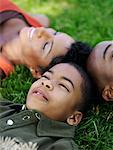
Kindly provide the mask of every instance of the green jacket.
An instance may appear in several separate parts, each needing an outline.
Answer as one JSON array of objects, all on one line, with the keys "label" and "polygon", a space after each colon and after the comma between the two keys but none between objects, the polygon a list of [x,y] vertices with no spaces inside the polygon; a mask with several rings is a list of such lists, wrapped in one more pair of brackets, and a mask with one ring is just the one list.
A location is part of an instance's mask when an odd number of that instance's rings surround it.
[{"label": "green jacket", "polygon": [[37,143],[38,150],[78,150],[77,146],[74,141],[74,139],[75,127],[62,122],[52,120],[46,117],[42,114],[38,112],[29,110],[22,109],[23,107],[23,105],[15,104],[11,102],[2,101],[1,103],[0,101],[0,137],[9,137],[14,138],[20,142],[25,143],[31,142],[36,143]]}]

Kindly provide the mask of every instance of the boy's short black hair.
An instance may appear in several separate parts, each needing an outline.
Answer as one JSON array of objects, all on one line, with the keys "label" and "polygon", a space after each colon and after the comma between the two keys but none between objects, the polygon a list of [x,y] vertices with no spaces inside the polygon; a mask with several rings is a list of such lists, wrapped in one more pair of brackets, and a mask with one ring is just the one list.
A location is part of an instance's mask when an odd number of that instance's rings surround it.
[{"label": "boy's short black hair", "polygon": [[69,49],[69,50],[65,56],[65,60],[69,61],[70,59],[70,61],[73,60],[77,64],[83,68],[84,68],[85,70],[86,66],[87,59],[92,50],[92,48],[88,43],[80,42],[82,41],[78,41],[73,43],[72,43]]},{"label": "boy's short black hair", "polygon": [[81,67],[76,64],[72,62],[69,62],[69,64],[73,66],[77,69],[81,76],[83,80],[82,81],[80,86],[81,90],[81,96],[82,94],[80,101],[79,100],[78,104],[75,105],[75,109],[81,112],[85,115],[87,111],[88,109],[89,111],[89,107],[90,107],[92,102],[91,101],[91,92],[92,88],[90,80],[87,74]]},{"label": "boy's short black hair", "polygon": [[[81,85],[81,92],[82,96],[80,102],[76,105],[75,109],[79,110],[80,111],[84,114],[85,114],[88,109],[88,107],[91,103],[90,100],[91,86],[90,81],[87,74],[83,69],[85,65],[87,58],[88,57],[90,52],[91,52],[91,49],[89,45],[85,43],[79,41],[77,42],[72,43],[70,48],[69,49],[69,50],[65,56],[63,56],[55,57],[47,68],[43,68],[42,71],[43,74],[45,72],[55,65],[61,63],[68,63],[76,68],[79,72],[83,80],[82,84]],[[80,67],[81,66],[83,67]]]}]

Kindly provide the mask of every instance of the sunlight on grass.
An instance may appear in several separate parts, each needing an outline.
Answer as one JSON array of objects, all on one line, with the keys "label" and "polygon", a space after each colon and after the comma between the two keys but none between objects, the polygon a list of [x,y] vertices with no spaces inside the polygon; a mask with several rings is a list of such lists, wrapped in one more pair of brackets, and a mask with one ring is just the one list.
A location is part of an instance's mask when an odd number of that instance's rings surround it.
[{"label": "sunlight on grass", "polygon": [[55,16],[54,17],[59,15],[63,11],[62,8],[65,9],[71,9],[71,5],[69,5],[69,3],[65,1],[62,1],[58,2],[50,0],[51,1],[45,1],[41,0],[43,1],[35,0],[23,0],[24,3],[22,5],[21,1],[12,0],[22,8],[26,10],[26,11],[30,11],[32,13],[40,13],[47,14],[51,16]]}]

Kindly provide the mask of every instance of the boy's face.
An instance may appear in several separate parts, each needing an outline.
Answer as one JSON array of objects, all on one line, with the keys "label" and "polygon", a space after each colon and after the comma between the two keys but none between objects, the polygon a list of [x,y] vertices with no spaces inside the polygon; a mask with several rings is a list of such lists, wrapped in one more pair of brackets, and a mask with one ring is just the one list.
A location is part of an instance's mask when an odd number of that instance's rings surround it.
[{"label": "boy's face", "polygon": [[82,81],[82,79],[77,69],[69,64],[65,63],[60,63],[62,64],[58,64],[53,67],[48,71],[44,73],[42,77],[40,79],[33,83],[28,93],[27,100],[26,104],[28,109],[33,109],[41,112],[48,117],[55,120],[64,121],[75,111],[75,107],[76,105],[79,101],[81,97],[81,90],[80,86]]},{"label": "boy's face", "polygon": [[48,66],[48,65],[54,57],[62,55],[64,55],[67,53],[68,49],[70,46],[74,41],[70,36],[64,33],[58,32],[51,28],[44,28],[42,27],[38,28],[30,27],[26,27],[22,29],[19,36],[20,38],[22,48],[23,52],[23,57],[25,58],[25,62],[27,66],[35,68],[37,68],[37,66],[44,66],[44,67]]},{"label": "boy's face", "polygon": [[[87,66],[87,68],[90,73],[93,77],[96,82],[97,86],[98,86],[100,91],[103,93],[102,89],[106,88],[105,87],[110,85],[113,84],[113,41],[105,41],[103,42],[102,42],[96,45],[96,46],[91,53],[88,59]],[[103,98],[105,97],[102,94]]]}]

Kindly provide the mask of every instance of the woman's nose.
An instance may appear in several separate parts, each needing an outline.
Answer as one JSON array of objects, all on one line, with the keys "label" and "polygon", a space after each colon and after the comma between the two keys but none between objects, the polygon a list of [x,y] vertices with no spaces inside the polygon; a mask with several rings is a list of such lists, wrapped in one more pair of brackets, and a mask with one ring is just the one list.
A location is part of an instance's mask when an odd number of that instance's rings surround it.
[{"label": "woman's nose", "polygon": [[45,80],[47,81],[42,81],[42,85],[49,90],[53,90],[53,85],[50,80]]},{"label": "woman's nose", "polygon": [[38,32],[38,37],[39,37],[52,38],[53,36],[53,34],[52,33],[48,31],[48,29],[41,27],[39,31]]}]

